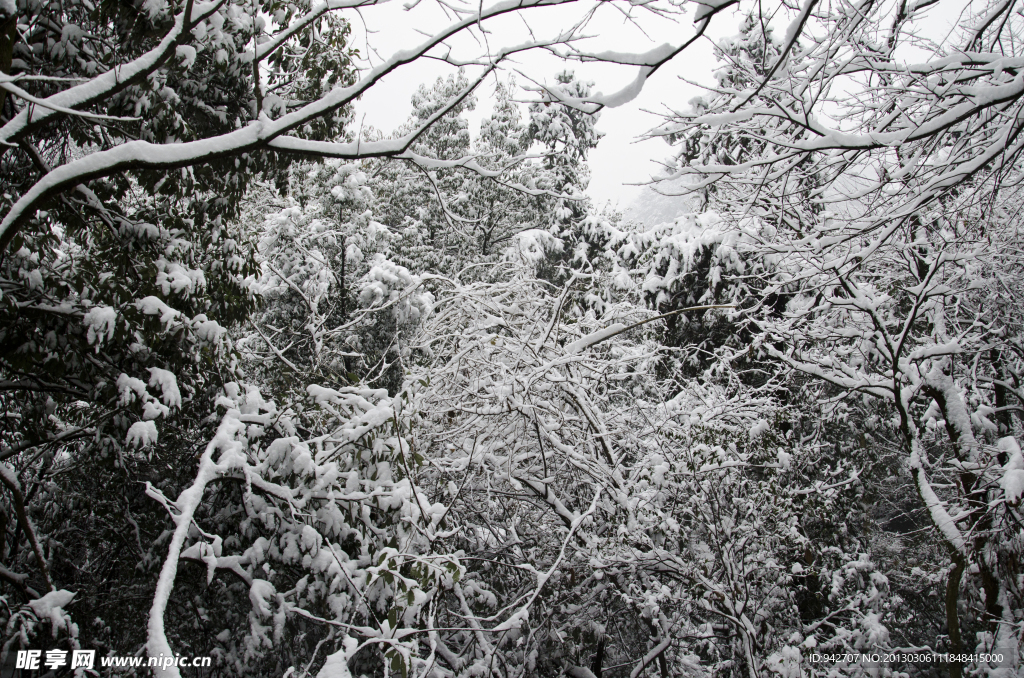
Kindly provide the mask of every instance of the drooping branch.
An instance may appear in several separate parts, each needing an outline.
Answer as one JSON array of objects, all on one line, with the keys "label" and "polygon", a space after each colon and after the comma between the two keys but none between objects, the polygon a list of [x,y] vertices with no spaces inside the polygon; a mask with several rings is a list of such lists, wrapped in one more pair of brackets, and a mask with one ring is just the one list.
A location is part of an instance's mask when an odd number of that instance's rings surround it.
[{"label": "drooping branch", "polygon": [[12,496],[14,505],[16,518],[31,547],[39,569],[50,592],[55,590],[50,574],[48,565],[37,537],[36,532],[26,512],[25,505],[25,498],[18,480],[12,469],[4,463],[0,463],[0,481],[5,485]]}]

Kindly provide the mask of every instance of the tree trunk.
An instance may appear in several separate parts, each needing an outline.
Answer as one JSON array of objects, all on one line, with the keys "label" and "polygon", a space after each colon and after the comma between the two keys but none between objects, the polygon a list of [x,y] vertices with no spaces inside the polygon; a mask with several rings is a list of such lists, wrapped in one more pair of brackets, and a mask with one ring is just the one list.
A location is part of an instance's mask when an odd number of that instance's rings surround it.
[{"label": "tree trunk", "polygon": [[[994,391],[996,409],[995,418],[999,436],[1006,436],[1012,433],[1012,415],[1008,408],[1007,389],[1001,384],[1006,382],[1006,375],[1001,354],[996,348],[991,348],[989,354],[995,376]],[[1000,465],[1006,463],[1005,452],[999,452]]]},{"label": "tree trunk", "polygon": [[602,634],[598,641],[596,651],[592,662],[591,671],[596,678],[602,678],[602,666],[606,641],[606,637]]},{"label": "tree trunk", "polygon": [[[966,565],[965,558],[955,554],[953,567],[951,570],[947,581],[945,601],[946,613],[946,621],[950,643],[949,652],[953,654],[962,654],[962,643],[958,615],[958,606],[960,582]],[[962,678],[962,666],[960,662],[949,662],[950,678]]]}]

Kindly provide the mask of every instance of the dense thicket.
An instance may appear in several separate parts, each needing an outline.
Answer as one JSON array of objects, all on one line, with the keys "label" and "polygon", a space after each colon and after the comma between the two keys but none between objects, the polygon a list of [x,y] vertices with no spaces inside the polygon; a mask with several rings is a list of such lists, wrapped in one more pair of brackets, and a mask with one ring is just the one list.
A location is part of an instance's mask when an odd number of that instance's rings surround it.
[{"label": "dense thicket", "polygon": [[[206,675],[593,676],[1020,676],[1024,462],[1018,442],[1024,405],[1019,205],[1024,68],[1018,11],[1010,0],[967,9],[947,46],[928,43],[913,28],[934,3],[741,5],[739,34],[718,43],[715,85],[652,132],[672,144],[666,187],[693,195],[693,213],[647,225],[595,210],[585,195],[600,109],[624,103],[691,39],[642,54],[582,51],[591,7],[573,27],[502,47],[483,22],[525,18],[544,2],[459,7],[454,24],[374,66],[357,71],[348,22],[370,3],[126,2],[0,2],[2,218],[0,222],[0,663],[9,667],[18,649],[96,649],[99,655],[212,656]],[[526,92],[502,79],[478,131],[466,121],[482,83],[512,55],[533,48],[640,68],[634,84],[607,96],[566,69]],[[423,57],[462,67],[415,92],[409,121],[390,135],[350,126],[349,103],[393,70]],[[677,4],[629,3],[634,20],[671,21]],[[447,39],[463,32],[481,39],[487,58],[457,56]],[[871,653],[954,653],[952,661],[873,660]],[[697,36],[727,5],[693,4]],[[163,666],[127,672],[176,676],[197,670]]]}]

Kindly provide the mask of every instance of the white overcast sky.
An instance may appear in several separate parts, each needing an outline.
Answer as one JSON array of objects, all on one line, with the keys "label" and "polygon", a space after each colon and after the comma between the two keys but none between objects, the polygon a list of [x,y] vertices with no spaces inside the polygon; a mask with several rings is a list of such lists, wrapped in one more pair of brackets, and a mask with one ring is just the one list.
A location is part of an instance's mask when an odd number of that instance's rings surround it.
[{"label": "white overcast sky", "polygon": [[[638,98],[618,108],[602,111],[598,127],[605,135],[590,157],[591,179],[588,192],[598,206],[608,202],[624,207],[637,198],[641,184],[659,171],[659,163],[669,155],[670,149],[662,140],[637,141],[637,137],[660,121],[657,113],[669,107],[685,111],[689,101],[701,91],[680,78],[710,84],[715,63],[711,42],[736,33],[743,15],[730,10],[714,20],[708,34],[650,77]],[[353,26],[354,45],[374,63],[423,41],[423,32],[450,24],[435,3],[425,0],[409,12],[397,1],[362,13],[363,20]],[[585,46],[590,51],[644,52],[667,42],[677,46],[695,31],[689,17],[681,17],[678,22],[646,16],[642,9],[634,8],[645,31],[641,31],[607,3],[597,11],[586,32],[592,37]],[[418,85],[452,73],[455,68],[439,60],[419,60],[388,76],[380,85],[371,89],[356,105],[356,124],[363,122],[388,134],[405,121],[411,112],[410,98]],[[519,84],[529,84],[531,79],[551,83],[554,74],[568,66],[579,76],[595,82],[595,91],[614,92],[635,78],[636,68],[589,63],[566,64],[551,54],[527,53],[506,67],[500,78],[514,74]],[[571,23],[581,12],[577,6],[538,9],[527,15],[535,37],[545,37]],[[490,46],[516,44],[530,37],[520,17],[503,17],[486,24]],[[928,36],[941,41],[958,19],[943,11],[950,2],[940,2],[926,17]],[[474,138],[478,132],[480,120],[492,110],[493,77],[477,91],[478,107],[468,116]],[[485,50],[467,36],[451,44],[453,53],[463,57],[477,56]],[[374,50],[367,50],[367,39]]]}]

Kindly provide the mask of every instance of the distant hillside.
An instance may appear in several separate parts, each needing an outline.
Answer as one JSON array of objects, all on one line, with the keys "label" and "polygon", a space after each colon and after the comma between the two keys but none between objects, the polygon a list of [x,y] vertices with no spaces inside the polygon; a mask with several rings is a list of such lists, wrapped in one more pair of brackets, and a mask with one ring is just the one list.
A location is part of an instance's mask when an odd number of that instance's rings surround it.
[{"label": "distant hillside", "polygon": [[694,211],[693,198],[688,196],[667,195],[663,193],[676,191],[679,187],[677,182],[658,186],[662,193],[658,193],[650,186],[645,186],[635,200],[623,209],[623,216],[626,221],[631,220],[649,226],[671,221],[681,214]]}]

